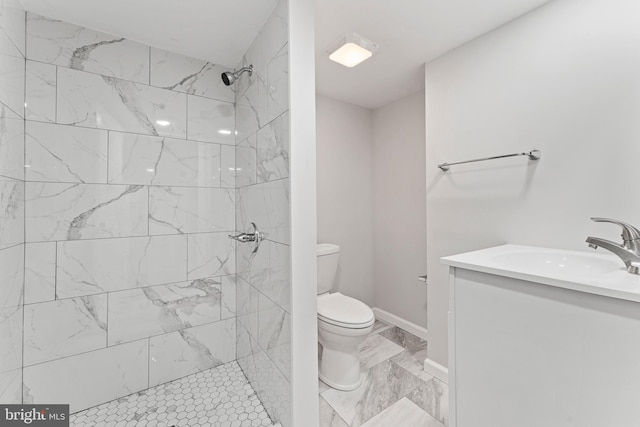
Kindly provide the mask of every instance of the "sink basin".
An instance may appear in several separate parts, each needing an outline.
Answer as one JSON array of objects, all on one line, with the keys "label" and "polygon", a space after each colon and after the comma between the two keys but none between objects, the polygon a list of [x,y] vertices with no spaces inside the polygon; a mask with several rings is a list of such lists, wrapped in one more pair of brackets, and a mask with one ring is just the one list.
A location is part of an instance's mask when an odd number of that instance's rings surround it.
[{"label": "sink basin", "polygon": [[504,267],[524,271],[531,271],[541,275],[563,276],[567,275],[576,276],[592,276],[616,271],[624,268],[624,264],[618,260],[606,255],[584,253],[584,254],[574,252],[570,253],[559,253],[555,251],[534,249],[495,255],[492,260],[494,263]]}]

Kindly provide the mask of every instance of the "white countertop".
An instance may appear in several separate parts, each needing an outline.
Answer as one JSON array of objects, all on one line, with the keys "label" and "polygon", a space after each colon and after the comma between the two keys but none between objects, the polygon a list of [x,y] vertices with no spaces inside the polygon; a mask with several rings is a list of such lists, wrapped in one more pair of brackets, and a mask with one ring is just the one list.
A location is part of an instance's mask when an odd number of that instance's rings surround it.
[{"label": "white countertop", "polygon": [[624,267],[624,263],[618,257],[602,250],[587,252],[534,247],[508,244],[501,246],[440,258],[442,263],[449,266],[544,284],[546,285],[635,302],[640,302],[640,275],[629,274]]}]

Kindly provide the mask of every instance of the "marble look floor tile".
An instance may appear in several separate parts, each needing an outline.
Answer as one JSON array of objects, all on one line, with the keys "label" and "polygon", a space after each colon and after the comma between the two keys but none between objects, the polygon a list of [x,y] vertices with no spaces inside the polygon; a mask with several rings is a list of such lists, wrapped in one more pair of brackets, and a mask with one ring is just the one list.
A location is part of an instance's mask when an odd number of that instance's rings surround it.
[{"label": "marble look floor tile", "polygon": [[398,327],[395,327],[379,333],[379,334],[403,347],[413,354],[427,350],[427,342],[424,340]]},{"label": "marble look floor tile", "polygon": [[235,190],[218,188],[159,187],[154,186],[149,189],[149,235],[200,233],[215,232],[233,232],[235,225]]},{"label": "marble look floor tile", "polygon": [[141,186],[109,185],[95,184],[37,183],[31,182],[26,184],[26,238],[28,242],[140,236],[147,234],[148,224],[148,188]]},{"label": "marble look floor tile", "polygon": [[110,293],[108,313],[109,346],[148,337],[176,331],[220,320],[221,304],[221,283],[219,279],[200,279],[192,282],[147,287],[139,289]]},{"label": "marble look floor tile", "polygon": [[394,327],[380,320],[376,319],[373,326],[372,334],[375,334],[391,328]]},{"label": "marble look floor tile", "polygon": [[443,427],[442,424],[421,409],[409,400],[404,398],[399,401],[362,425],[364,427],[377,427],[400,426],[425,427]]},{"label": "marble look floor tile", "polygon": [[405,350],[390,359],[391,362],[396,364],[414,375],[424,381],[428,381],[433,377],[424,371],[424,361],[426,357],[426,350],[413,354],[409,350]]},{"label": "marble look floor tile", "polygon": [[24,160],[24,146],[25,142],[24,121],[20,119],[4,117],[0,117],[0,175],[17,180],[23,180],[25,175]]},{"label": "marble look floor tile", "polygon": [[155,48],[151,48],[151,85],[167,89],[233,103],[235,94],[232,87],[224,85],[220,77],[223,72],[230,71],[225,67],[208,62]]},{"label": "marble look floor tile", "polygon": [[81,427],[144,426],[162,426],[187,425],[201,427],[235,426],[240,427],[271,427],[272,423],[262,404],[237,363],[233,362],[174,381],[71,415],[70,426]]},{"label": "marble look floor tile", "polygon": [[55,297],[56,271],[56,242],[46,242],[42,243],[29,243],[25,245],[25,281],[24,288],[25,304],[30,304],[48,301],[53,301]]},{"label": "marble look floor tile", "polygon": [[234,318],[225,320],[150,338],[150,354],[149,385],[154,386],[187,375],[232,361],[236,358],[236,322]]},{"label": "marble look floor tile", "polygon": [[107,131],[37,122],[26,121],[25,157],[27,165],[25,179],[29,181],[96,183],[107,184]]},{"label": "marble look floor tile", "polygon": [[[318,382],[319,394],[321,394],[325,391],[330,389],[331,387],[327,385],[322,381],[319,378]],[[320,344],[319,345],[320,347]]]},{"label": "marble look floor tile", "polygon": [[319,412],[320,420],[319,427],[350,427],[339,415],[326,401],[322,396],[319,396]]},{"label": "marble look floor tile", "polygon": [[30,59],[61,66],[148,84],[149,80],[149,47],[123,38],[103,33],[65,22],[48,18],[32,13],[27,13],[27,39]]},{"label": "marble look floor tile", "polygon": [[374,366],[381,362],[389,359],[403,351],[403,348],[396,344],[377,334],[370,334],[367,338],[360,346],[359,350],[360,354],[360,360],[361,368],[365,370]]},{"label": "marble look floor tile", "polygon": [[25,111],[26,119],[54,123],[56,120],[56,98],[57,76],[56,66],[49,64],[27,60],[26,63],[26,90],[25,97],[26,104]]},{"label": "marble look floor tile", "polygon": [[159,137],[116,132],[111,131],[109,135],[109,183],[124,184],[205,187],[220,187],[221,161],[220,145],[214,144]]},{"label": "marble look floor tile", "polygon": [[348,392],[331,389],[323,392],[322,396],[351,427],[358,427],[420,386],[420,380],[395,364],[386,360],[363,372],[363,384],[355,390]]},{"label": "marble look floor tile", "polygon": [[131,289],[163,284],[186,281],[187,255],[187,236],[155,236],[121,239],[105,239],[65,242],[57,242],[57,298],[65,298]]},{"label": "marble look floor tile", "polygon": [[25,305],[24,342],[24,365],[28,366],[106,347],[107,343],[107,294],[97,295],[35,304]]},{"label": "marble look floor tile", "polygon": [[407,395],[409,399],[440,422],[446,426],[449,421],[449,403],[448,385],[435,378],[426,381],[422,381],[420,386]]},{"label": "marble look floor tile", "polygon": [[23,397],[25,405],[40,402],[47,402],[53,404],[69,404],[72,413],[140,391],[148,387],[148,340],[142,340],[48,362],[24,368],[24,386]]},{"label": "marble look floor tile", "polygon": [[124,80],[59,67],[57,86],[57,123],[159,136],[164,136],[182,139],[186,138],[186,121],[187,107],[185,94],[139,84]]}]

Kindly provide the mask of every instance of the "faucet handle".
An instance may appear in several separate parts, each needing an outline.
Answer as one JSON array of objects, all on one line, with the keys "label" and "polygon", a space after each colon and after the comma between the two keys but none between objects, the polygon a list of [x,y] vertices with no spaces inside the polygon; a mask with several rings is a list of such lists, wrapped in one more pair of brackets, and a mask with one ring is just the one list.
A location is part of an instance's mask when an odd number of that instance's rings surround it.
[{"label": "faucet handle", "polygon": [[624,242],[624,247],[631,249],[636,250],[640,249],[640,230],[633,226],[629,224],[622,221],[617,220],[608,218],[596,217],[592,217],[591,220],[595,222],[604,222],[611,223],[619,225],[622,229],[622,234],[621,236]]}]

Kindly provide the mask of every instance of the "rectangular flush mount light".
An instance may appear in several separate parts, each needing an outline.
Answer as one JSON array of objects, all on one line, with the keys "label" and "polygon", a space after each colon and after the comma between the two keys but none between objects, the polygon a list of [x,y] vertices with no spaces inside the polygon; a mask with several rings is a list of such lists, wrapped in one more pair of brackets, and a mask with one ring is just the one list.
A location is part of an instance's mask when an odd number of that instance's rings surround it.
[{"label": "rectangular flush mount light", "polygon": [[327,53],[330,59],[347,67],[353,67],[371,57],[378,50],[378,45],[363,37],[355,33],[347,33],[327,49]]}]

